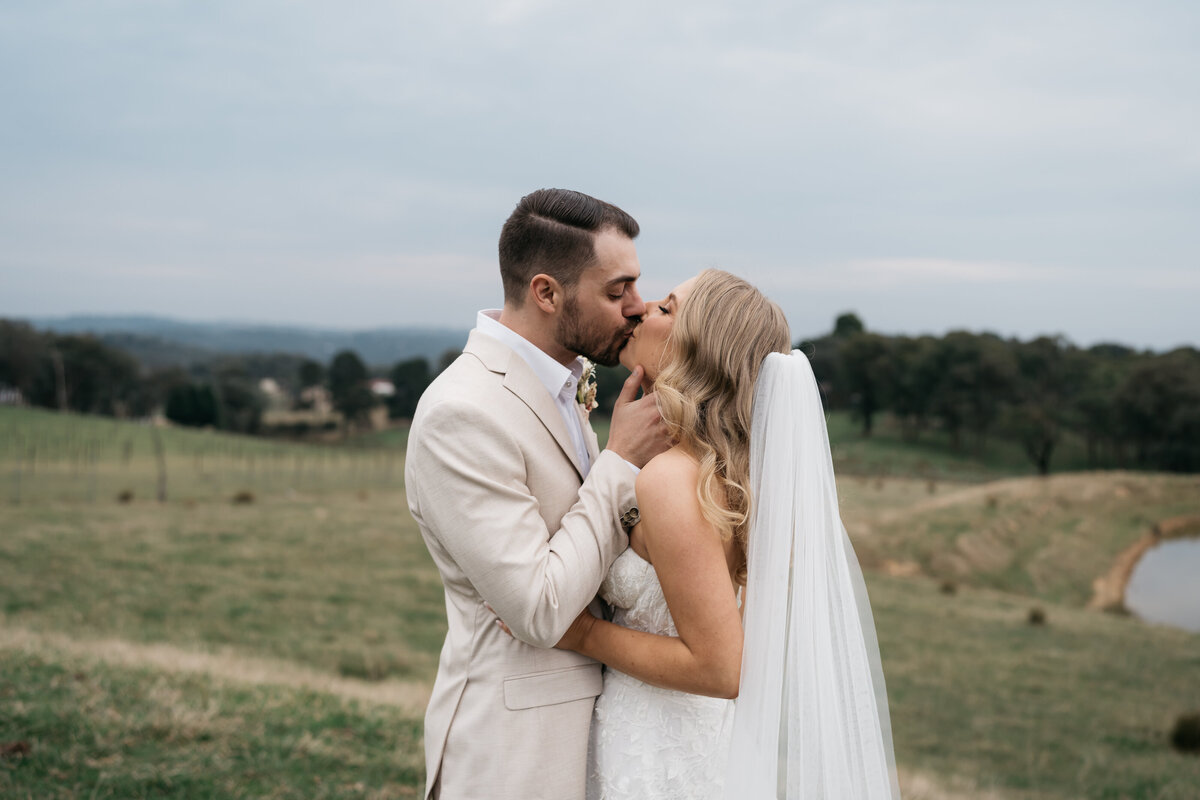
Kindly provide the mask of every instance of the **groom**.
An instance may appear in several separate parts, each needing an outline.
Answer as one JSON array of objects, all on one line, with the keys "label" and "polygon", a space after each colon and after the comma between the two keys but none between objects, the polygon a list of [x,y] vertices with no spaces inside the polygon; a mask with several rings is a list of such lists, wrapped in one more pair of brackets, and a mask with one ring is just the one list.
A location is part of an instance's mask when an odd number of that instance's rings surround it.
[{"label": "groom", "polygon": [[[641,271],[634,243],[639,224],[621,209],[581,193],[548,188],[523,197],[502,229],[498,251],[505,303],[501,312],[481,311],[462,355],[432,383],[420,399],[409,437],[405,476],[409,506],[443,579],[449,629],[425,719],[426,799],[471,800],[478,798],[570,800],[584,797],[588,734],[594,700],[603,687],[599,664],[573,652],[551,649],[594,595],[612,562],[628,544],[621,520],[634,506],[635,470],[667,446],[665,432],[652,398],[636,399],[640,369],[627,381],[615,406],[607,449],[601,453],[577,394],[583,367],[577,355],[611,366],[645,310],[635,285]],[[494,623],[497,615],[511,627],[513,639]]]}]

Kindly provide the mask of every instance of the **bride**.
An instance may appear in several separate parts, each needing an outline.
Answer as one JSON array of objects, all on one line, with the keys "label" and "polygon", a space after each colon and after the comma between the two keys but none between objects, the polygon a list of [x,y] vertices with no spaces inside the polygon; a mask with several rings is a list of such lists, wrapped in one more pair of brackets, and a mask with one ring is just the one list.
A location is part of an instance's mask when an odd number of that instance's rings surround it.
[{"label": "bride", "polygon": [[728,273],[708,269],[653,304],[620,358],[626,367],[642,366],[676,445],[646,465],[636,480],[640,519],[630,533],[630,548],[616,560],[600,591],[616,611],[612,623],[583,612],[558,646],[594,657],[608,666],[593,717],[588,783],[588,800],[734,798],[899,799],[883,679],[870,609],[856,558],[841,524],[820,396],[806,356],[790,349],[790,332],[782,311],[751,285]]}]

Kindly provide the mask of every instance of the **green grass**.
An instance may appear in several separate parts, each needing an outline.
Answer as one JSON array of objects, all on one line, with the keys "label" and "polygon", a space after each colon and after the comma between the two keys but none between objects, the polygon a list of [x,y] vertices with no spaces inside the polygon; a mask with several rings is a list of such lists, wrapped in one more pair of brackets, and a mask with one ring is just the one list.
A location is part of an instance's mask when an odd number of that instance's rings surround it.
[{"label": "green grass", "polygon": [[937,582],[870,575],[869,584],[888,685],[897,758],[902,767],[945,776],[971,776],[977,790],[998,790],[1006,798],[1193,798],[1200,783],[1200,758],[1177,754],[1167,744],[1176,715],[1200,706],[1200,637],[1104,614],[1042,604],[1049,620],[1043,627],[1028,625],[1029,599],[985,590],[964,589],[951,596],[940,593]]},{"label": "green grass", "polygon": [[247,506],[218,500],[199,502],[21,506],[6,510],[5,536],[0,537],[0,621],[10,626],[64,632],[83,637],[112,636],[138,642],[162,642],[210,651],[218,649],[281,658],[352,677],[431,679],[445,628],[442,588],[399,490],[369,495],[266,496]]},{"label": "green grass", "polygon": [[0,743],[26,743],[28,754],[0,756],[0,796],[14,800],[26,798],[347,798],[417,797],[422,784],[419,719],[390,707],[345,701],[327,694],[276,687],[241,687],[195,675],[165,675],[149,669],[112,668],[101,662],[27,650],[0,650]]},{"label": "green grass", "polygon": [[351,447],[368,448],[386,448],[403,453],[407,446],[409,427],[405,421],[393,427],[380,431],[367,432],[355,434],[347,438],[345,444]]},{"label": "green grass", "polygon": [[[190,431],[165,431],[173,488],[165,504],[138,489],[132,502],[117,503],[114,490],[126,480],[153,485],[154,467],[144,427],[0,408],[0,481],[8,480],[31,442],[40,453],[18,500],[0,491],[0,742],[29,742],[29,756],[0,756],[0,797],[402,797],[415,795],[423,783],[417,703],[431,681],[445,628],[441,584],[405,506],[401,462],[403,428],[326,449]],[[836,414],[830,436],[874,454],[839,479],[843,516],[867,567],[915,564],[918,577],[868,576],[887,675],[898,758],[906,780],[925,775],[960,794],[910,792],[909,798],[1191,798],[1200,782],[1200,759],[1175,754],[1165,740],[1176,715],[1200,708],[1200,637],[1083,609],[1092,579],[1107,570],[1113,556],[1160,518],[1199,511],[1200,479],[1193,476],[1104,473],[966,483],[1005,474],[1002,461],[978,463],[945,452],[889,445],[885,434],[864,445]],[[108,442],[107,472],[97,469],[96,492],[88,492],[88,460],[75,455],[78,441]],[[296,456],[327,465],[323,480],[289,480]],[[1049,624],[1036,628],[1025,621],[1034,604],[1045,610]],[[241,488],[254,493],[253,503],[234,505],[230,495]],[[960,587],[954,596],[937,591],[948,576]],[[122,442],[134,439],[130,463],[121,463]],[[396,705],[397,686],[408,692],[409,705]]]},{"label": "green grass", "polygon": [[[1036,474],[1036,469],[1019,444],[993,435],[980,445],[965,433],[958,449],[954,447],[948,435],[938,430],[925,431],[915,442],[905,438],[897,421],[888,414],[878,414],[871,437],[863,437],[861,423],[853,419],[849,412],[833,412],[827,415],[827,424],[835,463],[839,474],[857,474],[924,477],[945,480],[979,482],[998,478]],[[1066,434],[1051,461],[1052,473],[1088,468],[1085,448],[1076,436]]]},{"label": "green grass", "polygon": [[[154,429],[149,425],[75,414],[60,414],[39,409],[0,407],[0,503],[11,505],[55,503],[92,503],[113,501],[126,491],[139,500],[157,497],[159,472],[154,442]],[[193,501],[217,498],[228,499],[243,489],[259,493],[297,492],[320,494],[350,490],[400,489],[403,484],[403,445],[394,446],[386,439],[356,446],[307,445],[196,429],[160,428],[165,460],[167,499]]]},{"label": "green grass", "polygon": [[[847,411],[827,413],[827,426],[834,458],[839,474],[882,476],[916,476],[944,481],[975,482],[1035,474],[1036,469],[1019,444],[992,435],[981,448],[967,436],[959,448],[953,446],[948,435],[938,430],[925,431],[915,442],[906,439],[896,421],[888,414],[878,415],[872,437],[863,437],[860,423]],[[351,436],[347,445],[366,448],[385,447],[402,452],[407,444],[408,426],[401,426],[382,431]],[[1052,472],[1082,470],[1088,467],[1084,445],[1074,436],[1066,433],[1052,461]],[[602,448],[607,441],[611,419],[596,412],[592,417],[592,424]]]}]

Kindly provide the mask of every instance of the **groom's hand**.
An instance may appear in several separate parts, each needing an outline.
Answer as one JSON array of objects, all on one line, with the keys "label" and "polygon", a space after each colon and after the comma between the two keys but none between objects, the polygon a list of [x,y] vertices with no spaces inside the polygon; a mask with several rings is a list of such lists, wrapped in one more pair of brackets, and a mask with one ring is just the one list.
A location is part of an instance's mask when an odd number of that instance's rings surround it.
[{"label": "groom's hand", "polygon": [[671,443],[653,396],[649,394],[637,399],[643,371],[641,366],[637,366],[625,383],[614,407],[607,448],[640,469],[655,456],[667,450]]}]

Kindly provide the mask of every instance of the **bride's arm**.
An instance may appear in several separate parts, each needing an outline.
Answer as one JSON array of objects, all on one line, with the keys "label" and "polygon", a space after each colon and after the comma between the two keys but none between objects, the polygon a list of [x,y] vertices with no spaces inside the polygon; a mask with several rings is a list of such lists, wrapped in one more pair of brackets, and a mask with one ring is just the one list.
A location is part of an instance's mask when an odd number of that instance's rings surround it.
[{"label": "bride's arm", "polygon": [[654,565],[679,636],[675,638],[634,631],[593,617],[584,612],[558,646],[578,651],[649,684],[687,692],[720,697],[736,697],[739,683],[742,645],[742,626],[734,588],[727,565],[724,546],[715,530],[703,519],[696,493],[697,465],[690,459],[674,450],[651,461],[637,478],[637,494],[641,520],[638,531]]}]

